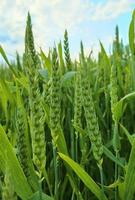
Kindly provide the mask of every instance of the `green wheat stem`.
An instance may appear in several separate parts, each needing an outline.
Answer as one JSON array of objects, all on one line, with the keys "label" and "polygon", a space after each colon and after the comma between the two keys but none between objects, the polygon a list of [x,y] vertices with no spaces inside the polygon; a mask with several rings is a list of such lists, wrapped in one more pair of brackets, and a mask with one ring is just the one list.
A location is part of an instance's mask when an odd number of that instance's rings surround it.
[{"label": "green wheat stem", "polygon": [[38,182],[39,184],[39,200],[43,200],[42,195],[42,183],[41,176],[40,174],[40,178]]},{"label": "green wheat stem", "polygon": [[99,168],[100,175],[101,189],[101,200],[105,199],[104,198],[104,184],[103,171],[102,164],[98,166]]},{"label": "green wheat stem", "polygon": [[53,145],[53,151],[54,165],[55,178],[55,182],[54,186],[55,184],[54,189],[54,195],[56,200],[59,200],[59,186],[58,188],[59,181],[59,174],[58,176],[59,171],[57,161],[57,150],[54,144]]}]

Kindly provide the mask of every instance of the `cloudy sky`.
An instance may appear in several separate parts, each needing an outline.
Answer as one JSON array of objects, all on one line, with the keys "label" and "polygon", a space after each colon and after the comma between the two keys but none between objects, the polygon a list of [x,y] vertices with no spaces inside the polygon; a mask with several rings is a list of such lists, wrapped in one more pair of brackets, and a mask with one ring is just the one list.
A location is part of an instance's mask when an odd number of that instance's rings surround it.
[{"label": "cloudy sky", "polygon": [[25,27],[27,12],[30,11],[32,19],[33,29],[37,51],[41,46],[46,52],[49,46],[53,46],[55,40],[57,43],[60,39],[63,40],[63,33],[66,28],[69,34],[70,48],[73,57],[77,57],[76,56],[79,50],[79,44],[81,39],[84,43],[86,51],[87,53],[93,48],[95,56],[99,48],[98,43],[100,39],[103,43],[108,52],[112,39],[113,41],[115,26],[118,24],[120,31],[120,35],[125,43],[129,42],[128,41],[128,29],[131,17],[132,11],[135,7],[135,0],[26,0],[0,0],[0,43],[3,47],[10,58],[14,58],[15,52],[16,50],[22,53],[24,48],[24,39]]}]

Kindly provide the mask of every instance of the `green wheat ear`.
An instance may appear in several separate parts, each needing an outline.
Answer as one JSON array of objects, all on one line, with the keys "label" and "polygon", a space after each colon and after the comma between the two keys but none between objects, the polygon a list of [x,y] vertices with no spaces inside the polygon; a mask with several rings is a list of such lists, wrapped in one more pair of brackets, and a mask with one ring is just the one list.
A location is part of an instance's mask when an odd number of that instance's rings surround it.
[{"label": "green wheat ear", "polygon": [[45,132],[44,128],[45,118],[45,114],[43,108],[43,97],[40,91],[39,84],[39,75],[37,71],[36,70],[34,78],[30,81],[32,81],[30,85],[31,85],[30,92],[29,90],[30,105],[30,109],[31,127],[30,126],[32,141],[33,159],[34,163],[40,173],[41,174],[42,174],[45,166],[46,160],[45,151],[46,147],[45,138]]},{"label": "green wheat ear", "polygon": [[81,40],[80,47],[81,52],[80,57],[80,59],[83,63],[85,59],[84,52],[83,42]]},{"label": "green wheat ear", "polygon": [[25,53],[30,53],[34,60],[36,52],[36,50],[35,52],[34,39],[32,29],[31,17],[29,12],[28,11],[27,22],[25,36]]},{"label": "green wheat ear", "polygon": [[52,77],[51,84],[51,95],[50,112],[50,119],[51,129],[55,131],[53,132],[57,132],[59,128],[60,124],[60,83],[59,68],[58,57],[56,48],[53,49],[52,58],[52,72],[51,79]]},{"label": "green wheat ear", "polygon": [[84,54],[82,42],[81,45],[81,72],[82,82],[81,80],[82,88],[82,99],[85,116],[87,127],[88,134],[92,145],[92,149],[94,157],[97,162],[97,163],[100,167],[102,165],[103,155],[103,146],[101,134],[99,129],[98,120],[96,114],[94,103],[92,95],[92,91],[89,80],[88,73],[88,69]]},{"label": "green wheat ear", "polygon": [[71,63],[70,53],[69,48],[68,33],[67,30],[65,30],[64,37],[64,50],[66,65],[67,69],[69,72],[72,68]]},{"label": "green wheat ear", "polygon": [[117,53],[115,54],[120,55],[120,46],[119,33],[119,29],[117,24],[115,31],[115,35],[114,48],[114,53]]},{"label": "green wheat ear", "polygon": [[29,99],[30,117],[30,131],[31,133],[32,145],[33,161],[35,165],[40,176],[41,176],[44,171],[46,161],[46,157],[45,152],[46,151],[45,134],[44,126],[45,120],[45,114],[43,108],[43,98],[42,93],[40,90],[39,76],[39,72],[38,69],[41,68],[41,63],[39,58],[36,52],[34,44],[34,40],[33,36],[31,20],[30,14],[28,13],[26,29],[25,40],[25,45],[24,64],[26,69],[26,73],[28,78],[29,84],[29,92],[28,90],[29,95]]},{"label": "green wheat ear", "polygon": [[76,126],[81,127],[81,122],[82,106],[82,93],[81,80],[81,76],[80,69],[77,70],[77,71],[75,83],[75,95],[74,110],[74,120],[73,122]]},{"label": "green wheat ear", "polygon": [[83,87],[83,105],[85,113],[86,122],[87,124],[87,128],[90,139],[92,145],[92,149],[94,157],[98,164],[101,165],[102,161],[103,151],[103,147],[101,134],[99,129],[98,120],[96,114],[93,100],[92,95],[92,91],[90,87],[89,82],[86,81],[86,83]]},{"label": "green wheat ear", "polygon": [[28,148],[26,140],[26,132],[27,130],[24,117],[24,111],[21,107],[20,105],[17,109],[17,118],[16,122],[17,130],[17,147],[19,160],[21,164],[23,170],[26,177],[29,178],[30,174],[29,162],[28,149]]},{"label": "green wheat ear", "polygon": [[33,69],[35,68],[38,69],[40,66],[41,65],[40,60],[37,54],[35,49],[34,40],[32,28],[31,18],[30,13],[28,13],[26,26],[25,35],[25,52],[23,56],[23,62],[24,68],[26,68],[27,75],[28,74],[34,75],[34,71],[35,72]]},{"label": "green wheat ear", "polygon": [[118,91],[117,76],[117,68],[115,64],[113,66],[112,64],[111,71],[110,81],[111,85],[110,91],[111,103],[111,108],[113,120],[115,121],[114,112],[114,106],[118,101]]}]

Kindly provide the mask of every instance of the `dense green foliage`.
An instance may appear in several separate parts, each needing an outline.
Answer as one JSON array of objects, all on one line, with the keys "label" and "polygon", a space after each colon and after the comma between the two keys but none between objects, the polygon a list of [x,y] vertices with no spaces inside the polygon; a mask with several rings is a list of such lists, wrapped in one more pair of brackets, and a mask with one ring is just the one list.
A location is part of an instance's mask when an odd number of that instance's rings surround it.
[{"label": "dense green foliage", "polygon": [[120,39],[118,25],[116,28],[116,33],[114,41],[112,45],[113,52],[108,56],[101,42],[100,43],[101,49],[96,60],[90,55],[86,56],[84,52],[83,42],[80,43],[80,49],[79,60],[75,61],[71,60],[67,29],[64,35],[63,47],[61,42],[50,49],[48,55],[41,49],[38,53],[35,48],[30,14],[28,14],[25,36],[25,51],[21,59],[18,52],[15,63],[10,63],[2,47],[0,45],[0,52],[5,61],[7,66],[0,68],[0,153],[0,199],[5,200],[75,200],[115,200],[131,200],[135,198],[135,139],[134,135],[135,131],[135,12],[134,10],[129,29],[129,45],[125,46]]}]

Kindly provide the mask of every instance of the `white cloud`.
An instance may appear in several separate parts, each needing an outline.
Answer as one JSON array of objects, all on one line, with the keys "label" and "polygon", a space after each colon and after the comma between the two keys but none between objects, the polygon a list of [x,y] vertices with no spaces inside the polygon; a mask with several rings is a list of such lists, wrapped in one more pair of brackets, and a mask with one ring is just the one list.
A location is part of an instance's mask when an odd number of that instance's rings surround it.
[{"label": "white cloud", "polygon": [[94,12],[93,10],[93,15],[91,17],[92,20],[108,20],[113,19],[117,17],[122,14],[130,11],[132,6],[135,5],[135,2],[134,1],[126,0],[107,0],[107,1],[103,3],[103,2],[98,3],[95,7]]},{"label": "white cloud", "polygon": [[22,53],[24,48],[24,39],[25,27],[27,12],[30,11],[32,18],[34,37],[35,35],[35,42],[37,47],[41,46],[46,50],[49,46],[53,45],[54,41],[58,41],[63,35],[64,30],[68,29],[71,37],[75,38],[80,32],[85,35],[85,32],[83,33],[83,29],[81,28],[81,24],[84,24],[93,20],[103,20],[115,18],[121,14],[125,12],[129,11],[133,1],[123,0],[106,0],[103,4],[102,0],[98,3],[94,3],[94,0],[67,0],[69,1],[61,0],[49,0],[51,1],[43,0],[27,0],[29,1],[23,0],[0,0],[0,33],[7,36],[9,38],[8,41],[1,41],[2,45],[4,46],[7,53],[12,54],[17,50]]},{"label": "white cloud", "polygon": [[[74,33],[79,23],[86,19],[86,15],[85,14],[87,10],[86,6],[82,2],[82,0],[76,0],[72,1],[72,0],[67,1],[63,0],[52,0],[48,1],[42,0],[31,0],[27,1],[23,0],[15,0],[11,2],[10,0],[1,0],[0,7],[0,20],[3,23],[0,23],[0,30],[10,36],[10,40],[17,41],[22,45],[25,31],[25,24],[26,20],[27,12],[30,11],[32,18],[33,28],[35,37],[36,45],[38,42],[38,46],[44,46],[46,43],[47,47],[50,43],[54,44],[54,40],[57,40],[61,38],[65,29],[68,29],[72,35]],[[12,46],[13,52],[15,49],[16,45]],[[88,0],[84,0],[85,3]],[[3,44],[5,43],[3,40]]]}]

